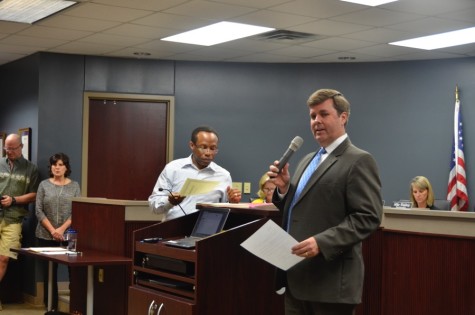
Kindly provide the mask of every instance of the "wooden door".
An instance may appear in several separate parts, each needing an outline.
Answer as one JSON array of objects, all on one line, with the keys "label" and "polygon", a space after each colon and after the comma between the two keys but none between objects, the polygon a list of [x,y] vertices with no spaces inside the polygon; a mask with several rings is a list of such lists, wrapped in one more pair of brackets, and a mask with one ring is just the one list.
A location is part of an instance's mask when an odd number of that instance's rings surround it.
[{"label": "wooden door", "polygon": [[82,155],[87,159],[83,165],[83,179],[87,179],[87,186],[83,186],[83,195],[90,197],[103,197],[112,199],[135,200],[147,200],[153,188],[158,176],[167,162],[170,155],[169,145],[172,127],[170,123],[172,111],[171,103],[166,100],[150,100],[102,99],[90,98],[88,106],[88,124],[85,133],[87,137],[86,154]]}]

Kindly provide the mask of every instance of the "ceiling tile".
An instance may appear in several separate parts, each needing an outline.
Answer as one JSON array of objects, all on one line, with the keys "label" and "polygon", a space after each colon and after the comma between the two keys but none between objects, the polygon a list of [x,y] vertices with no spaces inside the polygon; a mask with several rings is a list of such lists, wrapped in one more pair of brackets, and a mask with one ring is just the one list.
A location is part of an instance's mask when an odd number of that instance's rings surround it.
[{"label": "ceiling tile", "polygon": [[48,19],[43,20],[34,24],[40,26],[55,27],[63,29],[90,31],[99,32],[115,26],[119,25],[119,22],[109,21],[94,19],[79,17],[58,15],[52,17]]},{"label": "ceiling tile", "polygon": [[328,18],[337,16],[351,12],[356,11],[365,10],[367,7],[347,2],[340,1],[336,0],[296,0],[294,1],[290,1],[284,4],[272,7],[272,11],[277,11],[285,13],[298,14],[304,16],[319,18]]},{"label": "ceiling tile", "polygon": [[91,3],[81,3],[81,5],[77,5],[67,10],[65,10],[64,15],[67,16],[71,16],[102,20],[111,21],[125,22],[129,22],[142,17],[149,15],[153,13],[152,11],[140,10],[120,7],[114,6],[108,6],[99,4]]},{"label": "ceiling tile", "polygon": [[470,23],[464,21],[460,21],[444,19],[432,17],[426,18],[394,25],[388,26],[388,28],[392,29],[405,31],[417,34],[420,34],[420,36],[429,35],[445,32],[471,27]]},{"label": "ceiling tile", "polygon": [[289,27],[306,23],[310,22],[315,20],[315,18],[307,17],[303,16],[277,12],[273,12],[268,10],[261,10],[232,19],[232,21],[237,22],[250,24],[254,25],[270,27],[278,29],[284,29]]},{"label": "ceiling tile", "polygon": [[63,40],[74,40],[82,38],[91,34],[91,32],[82,31],[66,29],[62,28],[57,28],[41,26],[32,26],[16,34],[31,37],[39,37],[56,39]]},{"label": "ceiling tile", "polygon": [[199,16],[204,19],[208,19],[217,21],[221,21],[252,12],[256,10],[252,8],[242,6],[234,5],[222,4],[214,2],[206,1],[191,1],[174,7],[163,11],[169,13],[180,15],[189,16]]},{"label": "ceiling tile", "polygon": [[353,33],[343,35],[342,37],[374,42],[379,43],[386,43],[406,39],[410,36],[409,32],[402,31],[385,28],[380,27]]},{"label": "ceiling tile", "polygon": [[289,57],[293,56],[303,58],[310,58],[322,55],[333,53],[335,52],[329,47],[326,48],[328,49],[315,49],[314,47],[298,46],[292,46],[284,48],[280,49],[276,49],[269,52],[277,55],[289,56]]},{"label": "ceiling tile", "polygon": [[319,35],[332,36],[337,36],[370,29],[373,27],[367,26],[347,23],[339,22],[328,20],[319,20],[319,21],[308,23],[302,25],[296,26],[291,28],[291,30]]},{"label": "ceiling tile", "polygon": [[119,47],[122,46],[129,46],[136,45],[147,41],[143,38],[130,37],[111,34],[98,33],[83,38],[79,41],[81,42],[98,44],[102,44],[115,45]]},{"label": "ceiling tile", "polygon": [[359,24],[379,27],[384,26],[411,21],[421,18],[421,15],[400,12],[376,8],[370,8],[372,9],[363,10],[342,15],[337,16],[332,18],[333,21],[337,21],[349,23]]},{"label": "ceiling tile", "polygon": [[202,18],[196,17],[185,16],[173,14],[158,12],[143,18],[137,19],[133,21],[134,24],[150,26],[155,27],[161,27],[169,29],[182,30],[182,31],[189,30],[200,27],[210,24],[210,21]]},{"label": "ceiling tile", "polygon": [[352,39],[337,37],[330,37],[332,38],[327,38],[303,44],[303,45],[322,49],[324,48],[332,50],[344,51],[353,49],[371,46],[375,46],[375,43],[371,42]]}]

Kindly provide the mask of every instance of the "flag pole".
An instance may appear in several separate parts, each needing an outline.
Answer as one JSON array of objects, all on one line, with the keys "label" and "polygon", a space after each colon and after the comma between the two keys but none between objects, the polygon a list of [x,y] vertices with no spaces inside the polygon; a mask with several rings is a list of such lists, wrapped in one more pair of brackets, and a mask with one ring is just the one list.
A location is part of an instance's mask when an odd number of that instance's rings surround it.
[{"label": "flag pole", "polygon": [[451,162],[449,176],[448,192],[447,199],[451,201],[451,211],[468,211],[469,202],[466,184],[466,178],[464,152],[460,106],[459,91],[458,85],[456,84],[455,95],[454,127],[452,161]]}]

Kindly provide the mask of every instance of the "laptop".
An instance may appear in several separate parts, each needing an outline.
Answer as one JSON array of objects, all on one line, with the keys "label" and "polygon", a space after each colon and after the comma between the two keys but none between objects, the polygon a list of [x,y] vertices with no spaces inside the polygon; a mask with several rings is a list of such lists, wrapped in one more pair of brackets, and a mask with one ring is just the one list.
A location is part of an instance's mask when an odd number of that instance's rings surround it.
[{"label": "laptop", "polygon": [[224,226],[230,211],[230,208],[202,208],[200,211],[192,232],[190,236],[185,238],[170,240],[166,240],[161,243],[165,244],[165,245],[187,249],[194,249],[196,241],[198,241],[202,239],[215,234],[221,232]]}]

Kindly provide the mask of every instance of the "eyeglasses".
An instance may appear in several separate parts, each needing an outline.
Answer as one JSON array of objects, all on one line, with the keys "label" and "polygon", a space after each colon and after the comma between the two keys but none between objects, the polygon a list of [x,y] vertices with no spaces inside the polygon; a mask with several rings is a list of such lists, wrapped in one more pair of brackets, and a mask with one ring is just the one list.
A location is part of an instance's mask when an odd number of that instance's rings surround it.
[{"label": "eyeglasses", "polygon": [[204,152],[208,152],[208,151],[215,154],[218,153],[219,149],[217,148],[210,148],[203,146],[196,146],[195,144],[195,146],[199,151]]},{"label": "eyeglasses", "polygon": [[272,192],[276,189],[274,188],[263,188],[262,190],[267,193],[268,192]]},{"label": "eyeglasses", "polygon": [[21,147],[21,145],[20,145],[15,148],[10,148],[4,147],[3,150],[8,151],[6,152],[13,151],[14,151]]}]

